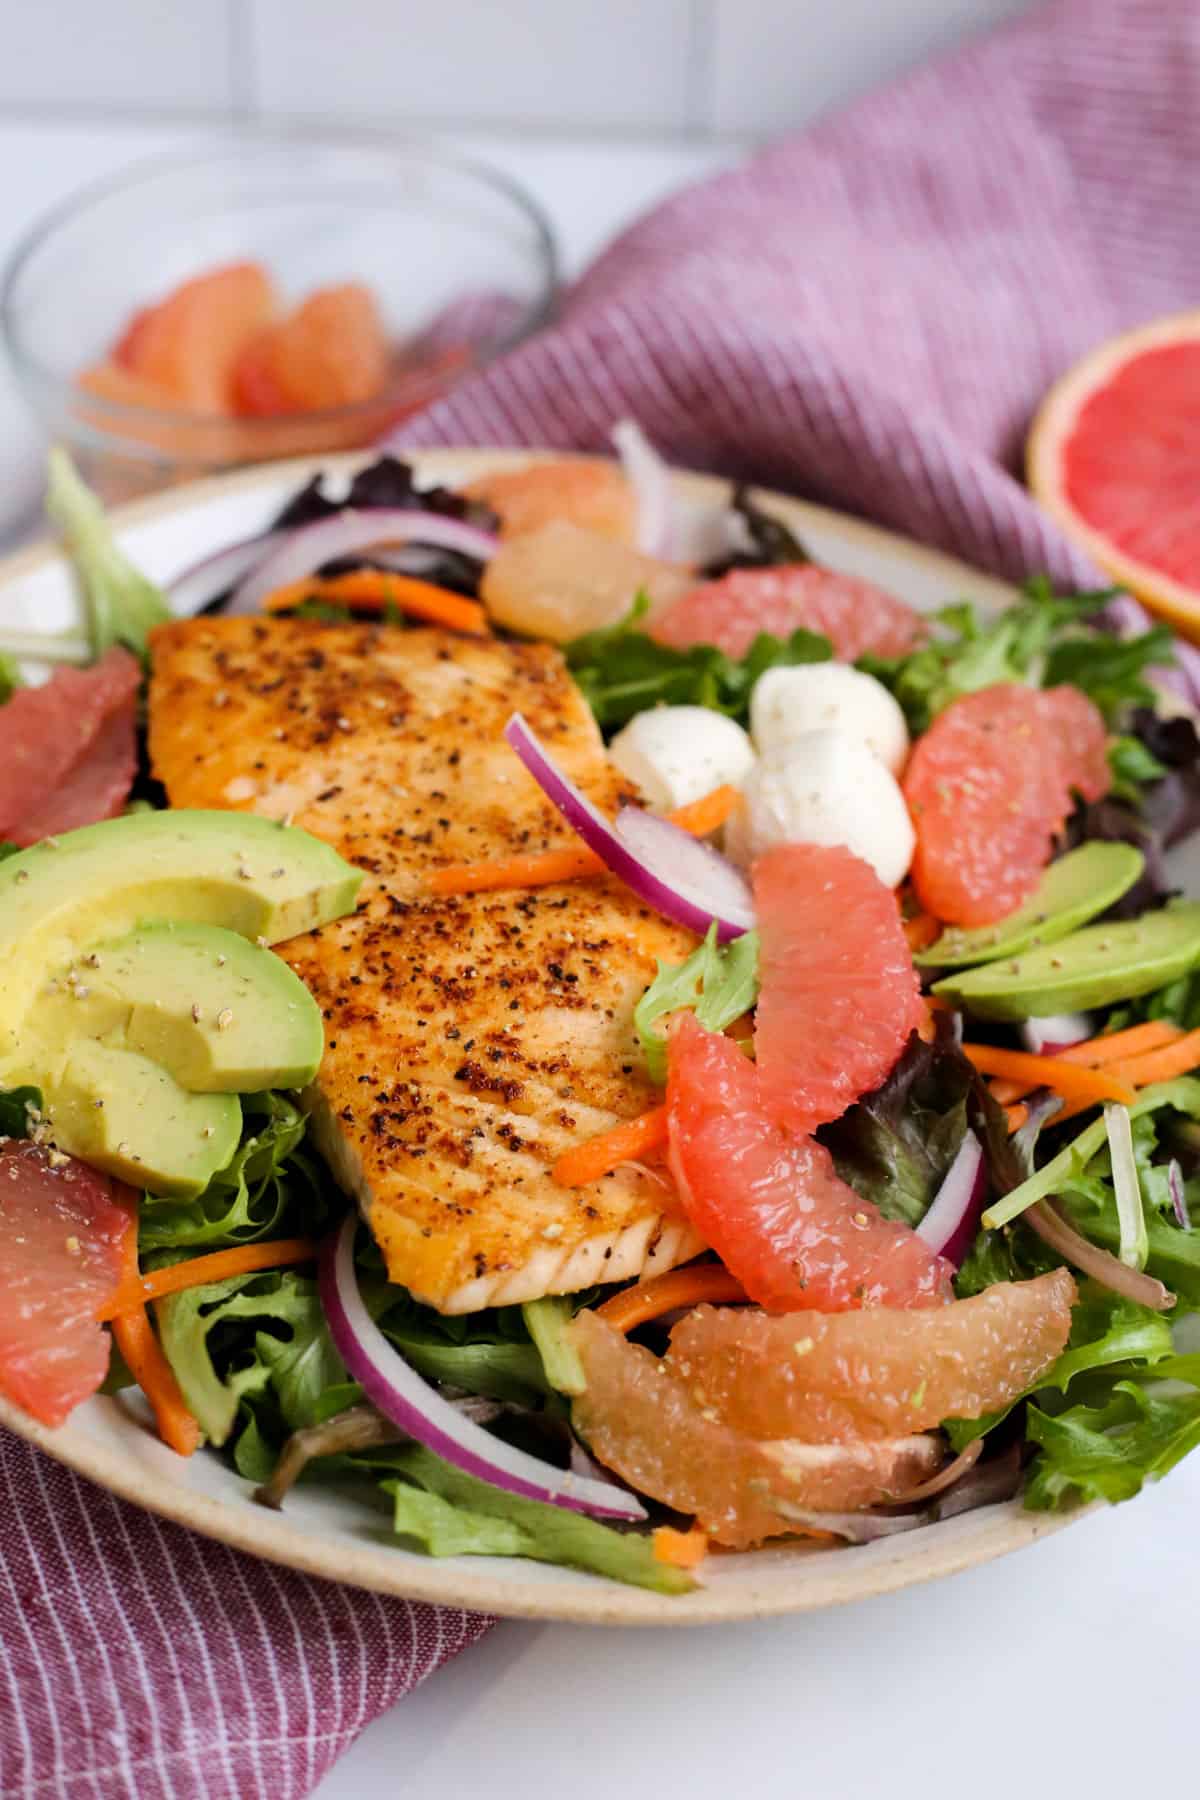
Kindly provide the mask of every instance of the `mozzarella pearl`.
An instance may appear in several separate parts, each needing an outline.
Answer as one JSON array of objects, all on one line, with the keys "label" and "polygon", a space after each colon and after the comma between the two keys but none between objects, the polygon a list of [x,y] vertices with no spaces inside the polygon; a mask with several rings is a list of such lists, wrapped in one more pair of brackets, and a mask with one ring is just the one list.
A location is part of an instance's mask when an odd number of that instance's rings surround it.
[{"label": "mozzarella pearl", "polygon": [[612,740],[608,754],[619,771],[640,790],[651,807],[669,811],[698,799],[725,783],[740,787],[755,765],[755,753],[746,731],[732,719],[702,706],[661,706],[636,715]]},{"label": "mozzarella pearl", "polygon": [[750,719],[752,739],[760,755],[771,756],[805,734],[821,730],[836,730],[864,742],[893,774],[900,774],[908,753],[909,739],[904,713],[890,692],[875,678],[846,664],[831,661],[769,670],[755,684],[751,700]]},{"label": "mozzarella pearl", "polygon": [[745,784],[741,804],[726,828],[725,848],[732,858],[747,866],[759,855],[780,844],[798,843],[844,846],[871,866],[885,886],[895,887],[909,870],[916,839],[905,801],[896,779],[864,743],[838,730],[819,730],[800,736],[780,751],[761,759]]}]

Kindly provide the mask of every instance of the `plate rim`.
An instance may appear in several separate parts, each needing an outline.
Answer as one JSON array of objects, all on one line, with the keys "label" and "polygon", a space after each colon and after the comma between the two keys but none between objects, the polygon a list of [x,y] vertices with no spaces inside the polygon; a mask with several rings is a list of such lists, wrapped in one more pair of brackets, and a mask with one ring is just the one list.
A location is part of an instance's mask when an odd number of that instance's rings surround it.
[{"label": "plate rim", "polygon": [[[690,1595],[665,1596],[576,1571],[556,1571],[535,1581],[523,1575],[521,1559],[428,1558],[390,1543],[329,1541],[265,1508],[195,1491],[138,1459],[124,1456],[79,1426],[45,1427],[0,1395],[0,1425],[117,1497],[237,1550],[311,1575],[395,1597],[526,1619],[612,1626],[691,1626],[818,1611],[914,1586],[986,1563],[1067,1527],[1091,1508],[1064,1515],[1031,1514],[1012,1501],[878,1544],[830,1551],[781,1544],[754,1551],[751,1572],[700,1586]],[[305,481],[319,471],[349,474],[379,453],[371,450],[285,459],[186,483],[111,509],[119,533],[231,496]],[[849,514],[757,486],[753,493],[799,526],[827,529],[846,541],[924,566],[942,581],[962,578],[983,598],[1012,596],[1012,587],[943,552]],[[425,478],[454,474],[457,479],[573,454],[559,450],[467,446],[404,451]],[[0,595],[38,570],[63,561],[57,546],[45,537],[0,559]],[[672,483],[684,497],[709,503],[728,492],[729,481],[719,476],[673,468]],[[123,1428],[140,1428],[120,1400],[97,1396],[86,1405],[108,1404],[124,1414]],[[729,1566],[741,1553],[718,1552],[714,1564]]]}]

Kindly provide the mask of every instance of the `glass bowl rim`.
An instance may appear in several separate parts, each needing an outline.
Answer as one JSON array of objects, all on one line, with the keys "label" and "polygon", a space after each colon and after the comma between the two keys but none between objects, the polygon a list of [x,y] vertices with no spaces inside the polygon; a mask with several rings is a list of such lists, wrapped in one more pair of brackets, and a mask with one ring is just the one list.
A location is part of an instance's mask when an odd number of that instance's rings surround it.
[{"label": "glass bowl rim", "polygon": [[[512,207],[532,227],[535,252],[540,268],[539,293],[523,307],[520,318],[491,341],[473,347],[467,370],[477,370],[520,341],[548,319],[558,293],[561,270],[557,238],[546,210],[518,180],[481,158],[445,147],[438,139],[414,134],[295,127],[266,129],[246,128],[205,149],[190,148],[142,157],[115,172],[78,187],[32,221],[0,268],[0,332],[18,374],[48,388],[73,391],[77,384],[40,360],[23,339],[18,316],[18,288],[29,264],[58,231],[103,202],[163,177],[216,166],[300,144],[317,148],[399,152],[479,183]],[[121,435],[122,424],[227,428],[231,419],[225,415],[145,406],[79,390],[96,422]],[[378,418],[379,396],[372,400],[257,419],[237,418],[238,429],[267,436],[286,424],[324,426]]]}]

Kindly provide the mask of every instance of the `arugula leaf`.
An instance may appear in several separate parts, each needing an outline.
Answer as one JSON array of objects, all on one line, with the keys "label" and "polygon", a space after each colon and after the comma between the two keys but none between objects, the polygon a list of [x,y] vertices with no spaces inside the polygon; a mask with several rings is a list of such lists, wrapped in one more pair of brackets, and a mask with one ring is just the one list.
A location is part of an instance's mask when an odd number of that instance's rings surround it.
[{"label": "arugula leaf", "polygon": [[74,569],[87,610],[90,642],[95,659],[117,643],[145,658],[149,631],[172,616],[161,589],[140,572],[118,547],[99,499],[83,482],[68,455],[62,448],[53,448],[49,456],[46,512],[58,529]]},{"label": "arugula leaf", "polygon": [[32,1086],[21,1086],[10,1089],[0,1089],[0,1138],[25,1138],[29,1136],[30,1118],[31,1113],[40,1115],[43,1103],[42,1091]]},{"label": "arugula leaf", "polygon": [[1171,1326],[1161,1314],[1089,1282],[1083,1284],[1080,1300],[1074,1308],[1068,1346],[1044,1375],[1010,1406],[974,1420],[951,1419],[942,1423],[956,1453],[1003,1422],[1023,1399],[1055,1392],[1064,1395],[1077,1377],[1118,1367],[1123,1374],[1134,1366],[1149,1367],[1171,1356],[1173,1347]]},{"label": "arugula leaf", "polygon": [[999,682],[1016,681],[1048,686],[1069,682],[1088,693],[1111,723],[1125,707],[1153,704],[1154,692],[1144,678],[1146,667],[1171,662],[1171,634],[1167,627],[1158,626],[1132,639],[1121,640],[1087,623],[1109,596],[1108,590],[1069,597],[1056,595],[1045,578],[1037,578],[1026,584],[1021,600],[984,623],[969,602],[953,606],[933,615],[941,633],[907,656],[889,659],[867,656],[858,665],[887,685],[903,708],[914,736],[928,729],[934,717],[953,700]]},{"label": "arugula leaf", "polygon": [[657,643],[640,628],[651,604],[646,593],[639,593],[629,613],[614,625],[579,637],[564,647],[567,663],[602,729],[612,732],[638,713],[658,704],[693,704],[719,711],[744,723],[748,718],[750,694],[755,683],[768,668],[830,660],[833,648],[825,636],[798,629],[786,641],[762,632],[742,659],[732,659],[714,646],[698,645],[682,652]]},{"label": "arugula leaf", "polygon": [[1160,779],[1167,774],[1167,767],[1155,757],[1137,736],[1122,735],[1111,739],[1108,748],[1108,760],[1113,779],[1111,792],[1118,797],[1139,804],[1141,786]]},{"label": "arugula leaf", "polygon": [[702,1027],[718,1033],[749,1011],[758,998],[758,932],[746,932],[721,948],[717,942],[717,926],[714,920],[700,946],[681,965],[658,961],[655,979],[635,1007],[634,1020],[644,1051],[648,1070],[653,1080],[664,1083],[667,1073],[666,1040],[653,1028],[659,1019],[681,1009],[692,1009]]},{"label": "arugula leaf", "polygon": [[1031,1405],[1027,1414],[1027,1435],[1041,1449],[1026,1490],[1025,1505],[1034,1510],[1059,1511],[1100,1498],[1114,1503],[1136,1496],[1146,1480],[1158,1480],[1200,1444],[1200,1356],[1179,1356],[1158,1361],[1149,1370],[1132,1373],[1063,1411],[1052,1413]]},{"label": "arugula leaf", "polygon": [[[396,1504],[395,1523],[398,1534],[417,1538],[434,1555],[463,1554],[519,1555],[545,1562],[573,1566],[662,1593],[683,1593],[695,1586],[688,1573],[657,1560],[649,1537],[636,1531],[622,1531],[561,1507],[517,1496],[466,1475],[421,1446],[382,1450],[361,1461],[360,1466],[393,1469],[402,1479],[382,1483]],[[425,1497],[414,1502],[407,1496],[413,1488]]]},{"label": "arugula leaf", "polygon": [[300,1149],[308,1126],[305,1115],[282,1093],[270,1092],[243,1097],[243,1139],[228,1166],[216,1174],[199,1197],[185,1201],[146,1194],[142,1204],[139,1240],[142,1251],[240,1244],[280,1234],[289,1214],[307,1232],[322,1223],[328,1210],[322,1168]]}]

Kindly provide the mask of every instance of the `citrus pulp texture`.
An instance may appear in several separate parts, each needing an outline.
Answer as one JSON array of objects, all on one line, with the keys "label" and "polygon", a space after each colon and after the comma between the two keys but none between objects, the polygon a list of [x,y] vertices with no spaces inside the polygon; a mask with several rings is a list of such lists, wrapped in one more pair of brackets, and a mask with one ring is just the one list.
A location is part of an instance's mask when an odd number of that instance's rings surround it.
[{"label": "citrus pulp texture", "polygon": [[713,644],[735,659],[745,655],[759,632],[785,638],[800,627],[829,637],[836,658],[850,662],[869,651],[880,656],[902,656],[923,640],[926,627],[918,612],[873,584],[809,564],[734,570],[719,579],[694,587],[654,615],[650,633],[660,643],[682,650],[697,644]]}]

